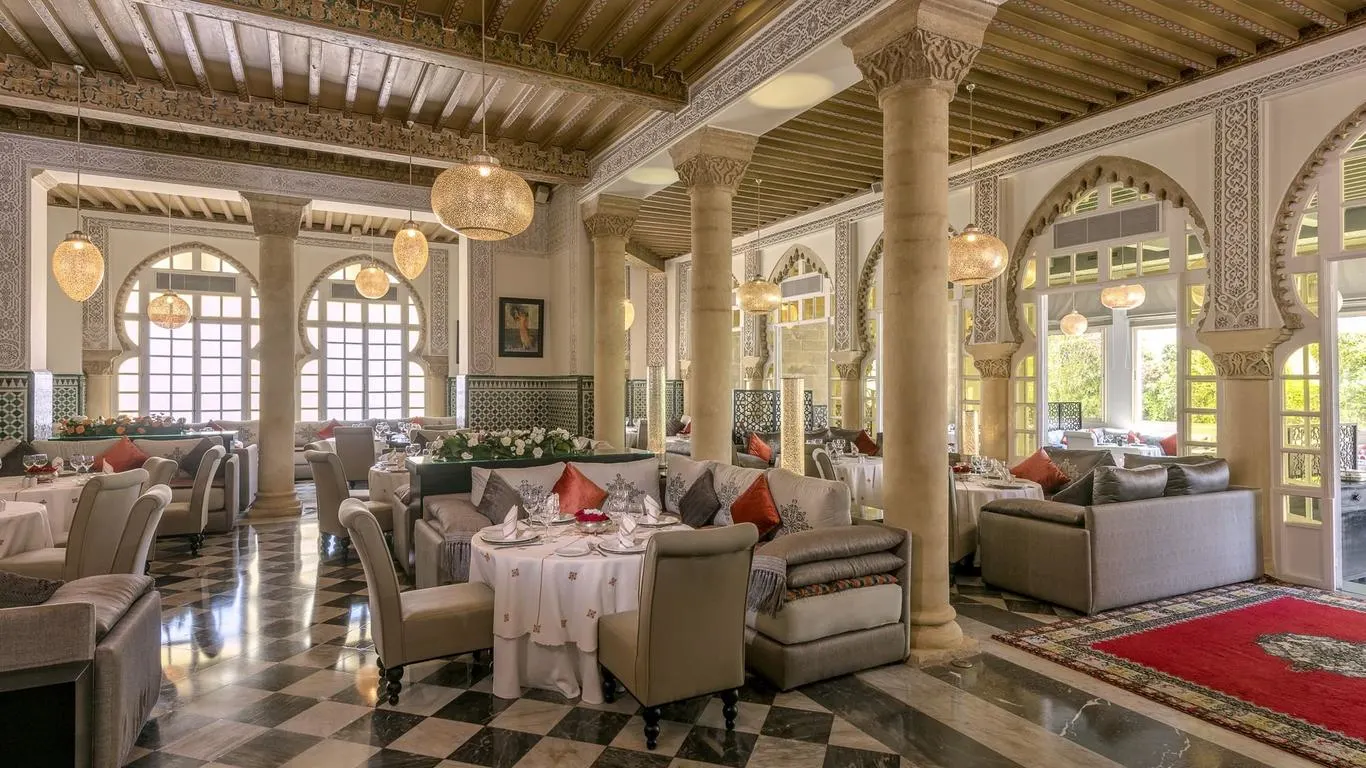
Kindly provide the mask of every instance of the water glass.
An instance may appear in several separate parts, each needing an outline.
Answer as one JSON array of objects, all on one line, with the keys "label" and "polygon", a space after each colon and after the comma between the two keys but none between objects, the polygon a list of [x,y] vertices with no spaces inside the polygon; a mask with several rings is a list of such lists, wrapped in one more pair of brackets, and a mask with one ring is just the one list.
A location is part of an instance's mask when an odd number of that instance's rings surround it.
[{"label": "water glass", "polygon": [[423,446],[415,443],[410,443],[405,448],[406,455],[410,457],[415,457],[421,454],[423,450]]}]

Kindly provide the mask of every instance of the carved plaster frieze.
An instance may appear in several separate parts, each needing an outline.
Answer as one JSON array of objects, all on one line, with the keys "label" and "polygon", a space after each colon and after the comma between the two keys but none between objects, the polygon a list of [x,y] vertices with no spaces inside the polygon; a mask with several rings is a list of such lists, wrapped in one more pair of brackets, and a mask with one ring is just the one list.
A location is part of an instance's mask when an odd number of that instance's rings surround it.
[{"label": "carved plaster frieze", "polygon": [[440,357],[444,360],[449,353],[449,255],[447,250],[431,248],[429,252],[430,284],[430,293],[432,307],[428,349],[431,357]]},{"label": "carved plaster frieze", "polygon": [[843,381],[857,381],[862,377],[863,367],[862,358],[856,361],[836,363],[835,367],[837,378]]},{"label": "carved plaster frieze", "polygon": [[1213,192],[1214,226],[1210,242],[1211,254],[1219,254],[1217,259],[1210,259],[1211,305],[1203,322],[1214,330],[1233,330],[1260,327],[1260,300],[1261,231],[1260,222],[1260,102],[1254,97],[1220,107],[1215,111],[1214,186]]},{"label": "carved plaster frieze", "polygon": [[87,348],[82,350],[82,372],[88,376],[95,376],[112,375],[114,371],[114,362],[124,351],[120,349],[107,349]]},{"label": "carved plaster frieze", "polygon": [[1010,377],[1011,363],[1011,358],[995,358],[991,359],[974,359],[974,365],[981,379],[1006,379]]},{"label": "carved plaster frieze", "polygon": [[690,325],[691,287],[690,283],[691,271],[691,262],[685,262],[679,266],[677,273],[677,298],[676,302],[678,314],[677,323],[677,353],[680,361],[691,360],[690,338],[691,340]]},{"label": "carved plaster frieze", "polygon": [[1215,353],[1212,358],[1218,377],[1234,379],[1270,380],[1274,375],[1273,352],[1269,350],[1252,350]]},{"label": "carved plaster frieze", "polygon": [[[94,294],[82,304],[82,333],[83,347],[97,349],[106,348],[109,344],[109,322],[108,295],[109,272],[107,268],[101,282]],[[109,253],[108,238],[109,227],[107,220],[83,216],[79,227],[90,237],[92,242],[108,258]]]},{"label": "carved plaster frieze", "polygon": [[788,278],[799,274],[799,270],[804,267],[809,272],[816,272],[830,280],[830,273],[824,262],[816,252],[804,245],[792,245],[777,262],[771,271],[768,279],[773,282],[780,283]]},{"label": "carved plaster frieze", "polygon": [[[1000,304],[999,291],[1004,278],[998,278],[975,287],[973,297],[973,314],[972,343],[992,343],[999,339],[998,321]],[[974,213],[973,221],[984,233],[999,236],[1000,230],[1000,179],[995,176],[978,180],[974,185],[973,195]]]},{"label": "carved plaster frieze", "polygon": [[603,214],[595,214],[584,219],[584,223],[590,235],[594,237],[610,236],[624,239],[628,237],[635,222],[635,218],[621,215]]},{"label": "carved plaster frieze", "polygon": [[253,229],[257,237],[268,236],[298,237],[303,210],[312,202],[307,199],[249,192],[243,192],[242,197],[250,209]]},{"label": "carved plaster frieze", "polygon": [[667,357],[667,289],[668,281],[666,272],[651,272],[647,274],[646,313],[647,332],[646,339],[646,365],[651,368],[665,365]]},{"label": "carved plaster frieze", "polygon": [[853,285],[853,222],[848,219],[841,219],[835,223],[835,274],[833,279],[834,287],[834,318],[833,339],[835,349],[849,349],[853,340],[853,314],[851,310]]},{"label": "carved plaster frieze", "polygon": [[680,178],[688,188],[707,187],[719,187],[735,192],[744,176],[748,165],[748,160],[711,155],[696,155],[677,164],[676,169]]},{"label": "carved plaster frieze", "polygon": [[856,64],[877,95],[896,85],[908,82],[927,82],[952,94],[973,63],[980,46],[917,27],[880,48],[855,59]]},{"label": "carved plaster frieze", "polygon": [[471,351],[470,372],[474,374],[493,374],[495,366],[497,317],[494,294],[492,244],[488,242],[474,241],[470,245],[469,263],[470,273],[470,339]]}]

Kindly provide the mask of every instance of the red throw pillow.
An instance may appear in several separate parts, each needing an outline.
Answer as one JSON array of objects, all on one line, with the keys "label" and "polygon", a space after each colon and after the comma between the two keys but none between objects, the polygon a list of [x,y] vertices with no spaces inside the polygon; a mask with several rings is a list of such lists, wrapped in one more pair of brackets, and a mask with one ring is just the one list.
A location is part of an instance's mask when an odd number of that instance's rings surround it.
[{"label": "red throw pillow", "polygon": [[1175,433],[1163,439],[1159,443],[1164,455],[1170,456],[1174,456],[1178,455],[1178,437]]},{"label": "red throw pillow", "polygon": [[1051,460],[1046,451],[1041,448],[1029,457],[1010,470],[1014,476],[1033,481],[1039,484],[1045,494],[1051,494],[1069,481],[1068,476]]},{"label": "red throw pillow", "polygon": [[748,436],[746,449],[748,453],[761,459],[765,462],[771,464],[773,460],[773,453],[771,447],[761,438],[755,433],[751,432]]},{"label": "red throw pillow", "polygon": [[560,497],[560,508],[566,513],[572,514],[585,509],[598,509],[608,496],[607,492],[598,486],[570,463],[552,489]]},{"label": "red throw pillow", "polygon": [[1143,442],[1141,436],[1135,431],[1129,431],[1126,437],[1127,442],[1132,445],[1140,444]]},{"label": "red throw pillow", "polygon": [[680,435],[691,435],[691,422],[689,422],[677,433]]},{"label": "red throw pillow", "polygon": [[854,440],[854,444],[861,454],[869,456],[877,456],[880,452],[880,448],[876,442],[871,438],[865,430],[861,430]]},{"label": "red throw pillow", "polygon": [[95,470],[101,469],[107,461],[115,472],[122,472],[141,467],[150,456],[135,445],[129,438],[125,437],[95,458]]},{"label": "red throw pillow", "polygon": [[319,439],[329,439],[334,437],[334,428],[341,425],[334,419],[327,422],[319,429],[317,434]]},{"label": "red throw pillow", "polygon": [[761,540],[770,532],[777,528],[782,523],[765,477],[760,475],[755,482],[731,504],[732,521],[737,524],[749,522],[756,525]]}]

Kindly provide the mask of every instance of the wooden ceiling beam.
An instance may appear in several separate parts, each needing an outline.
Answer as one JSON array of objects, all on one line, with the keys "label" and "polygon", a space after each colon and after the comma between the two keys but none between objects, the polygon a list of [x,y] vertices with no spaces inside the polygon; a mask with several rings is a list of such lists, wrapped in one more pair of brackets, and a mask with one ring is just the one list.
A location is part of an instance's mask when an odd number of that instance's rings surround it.
[{"label": "wooden ceiling beam", "polygon": [[197,83],[200,94],[204,96],[213,96],[213,90],[208,78],[204,60],[200,53],[199,47],[188,14],[181,12],[177,12],[173,14],[176,26],[182,40],[187,60]]},{"label": "wooden ceiling beam", "polygon": [[1143,51],[1148,54],[1198,70],[1205,71],[1214,69],[1217,63],[1213,55],[1194,46],[1172,40],[1165,34],[1159,33],[1104,15],[1070,0],[1015,0],[1017,9],[1023,9],[1052,21],[1080,29],[1091,35]]},{"label": "wooden ceiling beam", "polygon": [[[881,168],[883,160],[880,147],[873,148],[873,151],[856,152],[842,147],[822,147],[820,151],[824,158],[860,165],[874,165]],[[766,135],[762,139],[765,144],[779,148],[785,148],[809,157],[815,156],[810,139],[799,135],[790,135],[785,125]],[[820,138],[817,133],[816,138]]]},{"label": "wooden ceiling beam", "polygon": [[[428,64],[468,71],[478,65],[481,58],[479,26],[460,22],[453,28],[443,28],[442,20],[419,13],[413,19],[401,19],[383,4],[356,4],[355,0],[322,0],[264,3],[259,0],[131,0],[148,5],[255,26],[259,28],[383,54],[396,55]],[[593,64],[586,52],[561,50],[551,42],[534,39],[529,30],[528,38],[519,42],[503,38],[491,40],[487,48],[487,68],[491,75],[598,97],[629,102],[656,109],[674,112],[687,105],[687,85],[680,72],[644,71],[611,59]]]},{"label": "wooden ceiling beam", "polygon": [[796,126],[808,126],[821,131],[829,131],[831,139],[845,143],[851,143],[857,146],[881,145],[883,135],[881,124],[874,126],[828,119],[822,115],[809,110],[783,124],[783,127]]},{"label": "wooden ceiling beam", "polygon": [[619,103],[611,103],[601,107],[593,118],[568,146],[579,146],[589,142],[605,128],[627,107]]},{"label": "wooden ceiling beam", "polygon": [[354,48],[350,50],[344,96],[343,116],[348,118],[352,116],[358,91],[360,74],[363,57],[363,51]]},{"label": "wooden ceiling beam", "polygon": [[475,80],[475,74],[466,72],[458,72],[456,80],[437,120],[433,125],[434,129],[439,130],[448,125],[453,114],[463,102],[465,92]]},{"label": "wooden ceiling beam", "polygon": [[443,27],[447,29],[457,29],[460,25],[466,3],[466,0],[448,0],[447,6],[443,15]]},{"label": "wooden ceiling beam", "polygon": [[[1050,123],[1059,121],[1079,107],[1084,111],[1085,105],[1078,105],[1078,101],[1059,96],[1034,88],[1022,87],[1015,79],[1002,77],[989,73],[974,70],[970,71],[965,81],[977,85],[977,105],[988,103],[993,108],[1008,108],[1020,116],[1036,116],[1042,121]],[[989,94],[992,98],[984,98],[982,94]]]},{"label": "wooden ceiling beam", "polygon": [[390,100],[398,69],[402,60],[398,56],[388,55],[379,90],[375,118],[375,122],[382,122]]},{"label": "wooden ceiling beam", "polygon": [[0,5],[0,28],[14,43],[34,67],[49,69],[51,65],[49,60],[39,49],[7,7]]},{"label": "wooden ceiling beam", "polygon": [[170,212],[169,203],[163,199],[162,195],[158,193],[152,192],[153,193],[148,193],[148,195],[162,215],[170,216]]},{"label": "wooden ceiling beam", "polygon": [[217,218],[209,206],[207,200],[201,197],[191,197],[190,199],[205,219],[212,221]]},{"label": "wooden ceiling beam", "polygon": [[667,70],[676,69],[679,61],[697,49],[702,43],[713,35],[721,24],[750,2],[750,0],[729,0],[720,5],[708,19],[706,23],[694,29],[688,37],[682,41],[675,51],[663,59],[663,68]]},{"label": "wooden ceiling beam", "polygon": [[148,208],[144,202],[141,199],[137,192],[128,190],[121,190],[120,192],[126,201],[131,201],[138,209],[140,213],[148,213]]},{"label": "wooden ceiling beam", "polygon": [[568,94],[563,91],[556,91],[550,95],[536,111],[533,115],[530,123],[523,133],[524,136],[532,136],[550,117],[561,105]]},{"label": "wooden ceiling beam", "polygon": [[235,24],[229,21],[221,21],[230,70],[232,74],[239,101],[250,103],[251,96],[244,63]]},{"label": "wooden ceiling beam", "polygon": [[285,107],[283,62],[280,33],[276,31],[267,30],[268,53],[271,76],[273,101],[276,107]]},{"label": "wooden ceiling beam", "polygon": [[1331,29],[1343,26],[1347,23],[1346,13],[1328,0],[1277,0],[1279,4],[1319,25]]},{"label": "wooden ceiling beam", "polygon": [[1016,80],[1022,85],[1032,87],[1036,92],[1056,94],[1064,99],[1056,102],[1058,106],[1068,112],[1080,114],[1089,110],[1092,104],[1112,105],[1119,100],[1114,90],[1095,87],[1065,75],[1059,75],[1046,70],[1002,59],[983,51],[974,62],[974,70],[1012,80]]},{"label": "wooden ceiling beam", "polygon": [[625,54],[628,67],[639,66],[646,55],[656,50],[661,43],[676,31],[685,18],[701,4],[696,2],[674,2],[672,9],[663,22],[656,26],[654,31],[644,43],[639,43],[631,50]]},{"label": "wooden ceiling beam", "polygon": [[509,11],[515,0],[498,0],[493,13],[487,20],[487,33],[490,38],[496,38],[501,30]]},{"label": "wooden ceiling beam", "polygon": [[322,56],[322,42],[317,39],[309,39],[308,60],[308,90],[307,103],[309,112],[315,114],[319,112],[322,69],[323,65]]},{"label": "wooden ceiling beam", "polygon": [[136,77],[121,49],[118,41],[109,31],[109,25],[96,5],[93,0],[75,0],[86,20],[108,56],[123,77],[126,82],[135,83]]},{"label": "wooden ceiling beam", "polygon": [[487,94],[481,94],[479,102],[466,127],[467,132],[473,133],[485,118],[489,107],[496,99],[508,81],[503,78],[495,78],[489,87]]},{"label": "wooden ceiling beam", "polygon": [[[882,157],[881,135],[871,136],[860,134],[864,139],[853,139],[830,135],[828,126],[798,117],[779,127],[775,132],[780,132],[786,138],[799,137],[814,151],[826,151],[830,149],[838,149],[847,153],[878,158]],[[810,126],[818,130],[807,130],[799,126]]]},{"label": "wooden ceiling beam", "polygon": [[93,73],[94,69],[61,20],[60,15],[49,4],[48,0],[28,0],[30,7],[46,29],[66,55],[75,63],[84,66],[88,71]]},{"label": "wooden ceiling beam", "polygon": [[999,59],[1005,59],[1043,69],[1071,78],[1084,81],[1108,90],[1136,94],[1144,93],[1152,83],[1151,79],[1138,77],[1113,70],[1099,64],[1028,43],[1006,35],[994,34],[988,30],[982,51]]},{"label": "wooden ceiling beam", "polygon": [[1299,30],[1296,26],[1258,8],[1253,7],[1242,0],[1185,0],[1193,7],[1232,23],[1255,34],[1266,37],[1279,44],[1290,44],[1299,40]]},{"label": "wooden ceiling beam", "polygon": [[1011,132],[1011,137],[1002,136],[1001,138],[1011,138],[1016,132],[1031,132],[1040,128],[1043,121],[1027,118],[1021,118],[990,108],[984,103],[979,101],[970,110],[966,97],[957,97],[950,104],[950,117],[964,121],[968,120],[970,111],[974,121],[979,125],[985,125],[1000,129],[1002,133]]},{"label": "wooden ceiling beam", "polygon": [[1120,50],[1105,42],[1077,34],[1055,23],[1046,23],[1012,11],[1009,5],[1000,9],[989,27],[989,31],[1018,38],[1040,47],[1070,54],[1105,67],[1139,77],[1154,79],[1164,83],[1171,83],[1180,79],[1182,71],[1181,67],[1134,53]]},{"label": "wooden ceiling beam", "polygon": [[763,142],[756,149],[752,157],[752,162],[758,162],[782,168],[809,169],[818,174],[844,174],[863,175],[881,178],[883,166],[882,160],[851,161],[833,157],[828,154],[816,155],[805,149],[781,147],[768,143],[766,135]]},{"label": "wooden ceiling beam", "polygon": [[632,31],[639,25],[658,0],[633,0],[605,31],[600,40],[593,47],[593,61],[597,62],[608,56],[613,49]]},{"label": "wooden ceiling beam", "polygon": [[[551,145],[563,145],[564,140],[569,136],[571,131],[575,128],[594,105],[594,100],[590,97],[581,97],[580,101],[564,118],[560,120],[554,131],[550,134],[547,140]],[[527,135],[532,136],[532,131],[528,130]]]},{"label": "wooden ceiling beam", "polygon": [[1101,0],[1104,4],[1124,14],[1165,30],[1176,37],[1183,37],[1197,44],[1210,47],[1229,55],[1240,57],[1256,54],[1258,40],[1249,38],[1172,7],[1159,4],[1150,0]]},{"label": "wooden ceiling beam", "polygon": [[575,49],[582,38],[597,20],[607,3],[607,0],[590,0],[587,6],[576,15],[574,24],[567,35],[563,37],[558,41],[562,49]]},{"label": "wooden ceiling beam", "polygon": [[[523,40],[538,40],[541,33],[558,3],[558,0],[537,0],[538,4],[530,15],[532,20],[521,36]],[[454,28],[453,23],[447,26]]]},{"label": "wooden ceiling beam", "polygon": [[90,191],[96,198],[113,207],[120,212],[125,212],[128,206],[110,190],[98,187],[89,187]]},{"label": "wooden ceiling beam", "polygon": [[534,98],[539,95],[539,90],[536,86],[528,85],[519,85],[519,90],[512,103],[500,117],[497,125],[493,128],[493,132],[500,135],[507,134],[509,128],[513,127]]},{"label": "wooden ceiling beam", "polygon": [[[339,110],[323,109],[311,115],[305,106],[287,102],[282,108],[261,100],[245,105],[226,92],[205,98],[173,98],[153,80],[142,80],[134,87],[107,73],[98,72],[86,82],[86,113],[94,119],[135,124],[148,131],[165,130],[323,153],[361,159],[397,160],[398,151],[406,155],[408,148],[427,165],[446,165],[466,162],[482,148],[479,136],[449,129],[435,130],[425,124],[411,129],[396,121],[374,122],[345,119]],[[504,166],[533,181],[581,183],[590,176],[586,153],[490,135],[487,149],[503,160]],[[9,56],[3,62],[10,76],[0,79],[0,106],[49,111],[75,102],[74,79],[63,65],[54,65],[57,71],[39,70],[18,56]]]},{"label": "wooden ceiling beam", "polygon": [[231,223],[235,223],[235,217],[230,203],[226,200],[221,199],[217,201],[219,209],[227,221]]},{"label": "wooden ceiling beam", "polygon": [[410,98],[408,110],[404,125],[411,127],[416,123],[427,100],[432,81],[436,73],[436,67],[429,65],[424,65],[422,72]]}]

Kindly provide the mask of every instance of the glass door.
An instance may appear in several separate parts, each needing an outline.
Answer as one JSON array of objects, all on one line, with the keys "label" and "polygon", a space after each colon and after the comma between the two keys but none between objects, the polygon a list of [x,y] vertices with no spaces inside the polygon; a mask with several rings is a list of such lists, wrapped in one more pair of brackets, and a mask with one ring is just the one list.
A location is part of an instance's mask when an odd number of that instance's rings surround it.
[{"label": "glass door", "polygon": [[1339,530],[1337,536],[1340,573],[1339,584],[1343,590],[1366,594],[1366,257],[1333,262],[1333,308],[1329,315],[1335,343],[1336,383],[1335,403],[1337,415],[1334,445],[1336,461]]}]

